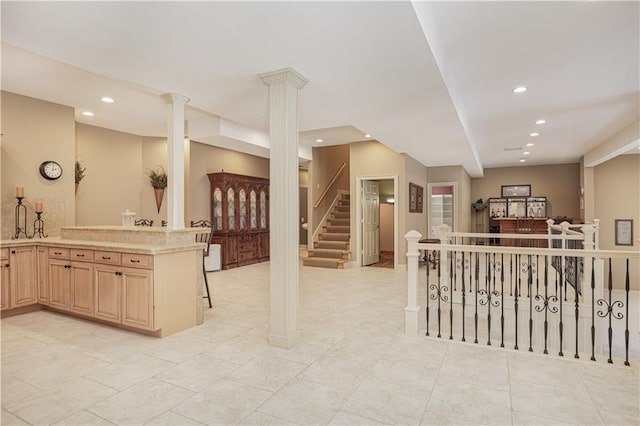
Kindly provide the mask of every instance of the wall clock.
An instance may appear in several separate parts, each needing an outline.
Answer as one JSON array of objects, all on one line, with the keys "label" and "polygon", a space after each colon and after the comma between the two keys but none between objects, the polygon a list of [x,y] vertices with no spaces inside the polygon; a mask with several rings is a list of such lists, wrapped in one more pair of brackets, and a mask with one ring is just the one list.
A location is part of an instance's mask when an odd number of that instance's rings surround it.
[{"label": "wall clock", "polygon": [[62,173],[62,168],[58,162],[49,160],[50,161],[45,161],[40,165],[39,169],[40,173],[45,179],[50,180],[55,180],[61,177]]}]

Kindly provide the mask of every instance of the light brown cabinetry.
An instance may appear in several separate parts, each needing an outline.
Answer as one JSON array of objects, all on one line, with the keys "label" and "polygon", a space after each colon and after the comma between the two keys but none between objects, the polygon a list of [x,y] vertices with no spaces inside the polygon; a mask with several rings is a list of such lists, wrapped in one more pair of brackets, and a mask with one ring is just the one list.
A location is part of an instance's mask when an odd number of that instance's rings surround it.
[{"label": "light brown cabinetry", "polygon": [[37,303],[38,296],[37,281],[36,258],[36,250],[35,246],[19,247],[11,248],[9,257],[10,269],[10,274],[11,292],[10,299],[12,308],[25,306]]},{"label": "light brown cabinetry", "polygon": [[210,182],[211,200],[211,220],[213,231],[213,243],[221,245],[222,262],[222,268],[226,269],[269,260],[269,180],[267,179],[222,172],[208,174]]},{"label": "light brown cabinetry", "polygon": [[70,266],[68,260],[62,260],[50,257],[49,264],[48,287],[48,297],[49,295],[48,305],[58,309],[67,310],[69,309],[70,282],[71,278]]},{"label": "light brown cabinetry", "polygon": [[93,251],[54,247],[50,247],[48,251],[49,262],[48,287],[48,300],[46,304],[55,308],[65,310],[84,315],[93,315]]},{"label": "light brown cabinetry", "polygon": [[[153,260],[152,256],[124,253],[116,253],[117,257],[108,254],[96,256],[96,261],[94,274],[95,290],[94,303],[96,308],[95,317],[109,322],[120,323],[129,326],[154,331],[153,277]],[[121,260],[122,266],[112,264],[116,258]],[[101,260],[110,264],[100,264]]]},{"label": "light brown cabinetry", "polygon": [[48,248],[39,246],[36,249],[37,264],[36,262],[38,285],[38,302],[44,305],[48,305],[48,299],[49,301],[48,292],[49,261],[48,258]]},{"label": "light brown cabinetry", "polygon": [[0,250],[0,286],[1,290],[0,299],[0,310],[8,309],[10,305],[10,286],[11,288],[10,275],[9,250],[5,248]]}]

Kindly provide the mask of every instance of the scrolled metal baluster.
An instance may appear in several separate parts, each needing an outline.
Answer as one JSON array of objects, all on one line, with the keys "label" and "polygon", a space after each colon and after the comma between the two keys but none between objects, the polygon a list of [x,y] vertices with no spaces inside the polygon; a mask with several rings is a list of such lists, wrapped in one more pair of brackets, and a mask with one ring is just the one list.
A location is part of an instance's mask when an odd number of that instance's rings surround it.
[{"label": "scrolled metal baluster", "polygon": [[629,293],[630,289],[629,266],[629,259],[626,259],[626,277],[625,281],[626,281],[625,285],[626,299],[626,316],[625,339],[625,360],[624,364],[628,366],[630,365],[629,360]]},{"label": "scrolled metal baluster", "polygon": [[563,356],[563,317],[563,307],[562,288],[562,284],[558,285],[558,273],[556,270],[555,279],[556,294],[558,294],[558,286],[559,288],[559,341],[560,347],[559,352],[559,356]]},{"label": "scrolled metal baluster", "polygon": [[590,360],[596,361],[595,354],[595,304],[595,258],[592,257],[591,276],[591,282],[592,310],[591,315],[592,319],[591,332],[591,346],[592,352]]},{"label": "scrolled metal baluster", "polygon": [[[426,312],[426,336],[430,336],[429,329],[429,320],[430,308],[429,303],[430,295],[430,291],[429,291],[431,287],[429,283],[429,272],[430,268],[429,266],[429,262],[426,262],[426,273],[427,295],[427,300],[425,312]],[[427,254],[428,256],[428,252],[427,250]]]},{"label": "scrolled metal baluster", "polygon": [[[504,347],[504,327],[505,323],[504,310],[504,268],[501,268],[501,280],[500,278],[501,286],[501,345],[499,346]],[[501,253],[501,265],[504,265],[504,255],[505,254]]]},{"label": "scrolled metal baluster", "polygon": [[532,293],[533,279],[532,267],[531,263],[532,255],[528,255],[527,290],[529,301],[529,349],[528,347],[529,352],[533,352],[532,344],[533,326],[533,297]]},{"label": "scrolled metal baluster", "polygon": [[[574,289],[575,299],[574,304],[575,302],[575,320],[576,324],[575,325],[575,353],[574,358],[579,359],[579,293],[577,287],[577,283]],[[565,298],[566,296],[566,285],[565,287]]]},{"label": "scrolled metal baluster", "polygon": [[558,303],[558,298],[553,295],[549,295],[548,288],[548,265],[546,256],[545,261],[544,280],[543,284],[544,290],[544,298],[537,294],[535,297],[536,302],[543,302],[542,306],[536,304],[535,308],[537,312],[544,312],[544,354],[548,354],[548,312],[555,313],[559,312],[557,306],[551,306],[550,303]]},{"label": "scrolled metal baluster", "polygon": [[[450,285],[449,295],[450,299],[449,307],[450,305],[450,335],[449,339],[453,341],[453,297],[451,287]],[[450,256],[450,280],[452,276],[453,278],[454,276],[454,284],[455,286],[454,265],[454,258],[457,252],[453,252],[453,256]]]},{"label": "scrolled metal baluster", "polygon": [[465,291],[466,293],[465,284],[465,269],[467,266],[465,259],[465,253],[463,250],[462,254],[461,267],[461,280],[462,280],[461,284],[462,288],[461,287],[462,307],[462,342],[466,341],[465,336],[465,314],[466,296]]},{"label": "scrolled metal baluster", "polygon": [[[517,283],[519,283],[520,279],[519,272],[519,268],[516,268],[516,283],[514,295],[514,307],[515,329],[515,342],[514,349],[516,350],[520,349],[518,347],[518,287]],[[520,254],[516,254],[516,259],[519,265],[520,258]]]},{"label": "scrolled metal baluster", "polygon": [[441,252],[439,249],[438,254],[437,280],[438,285],[437,286],[437,310],[438,328],[438,332],[437,337],[440,338],[441,336],[441,289],[442,291],[441,282]]},{"label": "scrolled metal baluster", "polygon": [[608,336],[609,354],[608,363],[613,363],[612,358],[612,343],[613,337],[612,322],[612,318],[621,319],[625,316],[620,312],[614,312],[614,308],[622,308],[626,305],[621,301],[612,301],[612,290],[613,286],[612,281],[612,261],[609,257],[608,289],[608,302],[604,299],[599,299],[596,303],[600,306],[606,306],[607,312],[601,311],[596,312],[600,318],[608,317],[609,321]]},{"label": "scrolled metal baluster", "polygon": [[476,289],[475,293],[475,301],[474,322],[474,343],[478,344],[478,304],[479,282],[479,254],[477,251],[475,254],[475,285]]}]

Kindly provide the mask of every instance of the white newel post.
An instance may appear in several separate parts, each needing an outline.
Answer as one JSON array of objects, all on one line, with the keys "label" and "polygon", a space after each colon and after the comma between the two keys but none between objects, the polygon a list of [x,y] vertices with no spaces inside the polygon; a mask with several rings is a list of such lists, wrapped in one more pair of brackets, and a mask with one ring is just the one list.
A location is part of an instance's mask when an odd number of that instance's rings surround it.
[{"label": "white newel post", "polygon": [[291,68],[287,68],[259,75],[263,82],[269,86],[270,136],[270,205],[270,320],[269,343],[274,346],[288,348],[294,346],[299,338],[298,324],[299,234],[298,117],[298,91],[307,84],[308,80]]},{"label": "white newel post", "polygon": [[185,117],[185,108],[190,99],[180,94],[169,93],[160,95],[167,105],[167,173],[168,177],[167,192],[167,229],[172,230],[185,229],[184,209],[185,199],[184,180],[185,168],[185,147],[184,143]]},{"label": "white newel post", "polygon": [[420,253],[417,245],[422,236],[419,232],[413,230],[404,235],[408,243],[407,254],[406,252],[408,266],[407,285],[407,305],[405,309],[405,335],[410,336],[417,337],[419,330],[419,317],[420,307],[418,304],[418,275],[419,259]]}]

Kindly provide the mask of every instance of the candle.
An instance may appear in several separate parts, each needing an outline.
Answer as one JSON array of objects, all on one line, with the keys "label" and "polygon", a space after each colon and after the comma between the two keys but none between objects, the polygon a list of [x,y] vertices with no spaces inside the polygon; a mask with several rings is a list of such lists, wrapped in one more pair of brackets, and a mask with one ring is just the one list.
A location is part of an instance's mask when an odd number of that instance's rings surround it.
[{"label": "candle", "polygon": [[35,204],[35,211],[40,213],[43,212],[43,203],[39,201],[36,201]]},{"label": "candle", "polygon": [[16,187],[16,197],[24,197],[24,187]]}]

